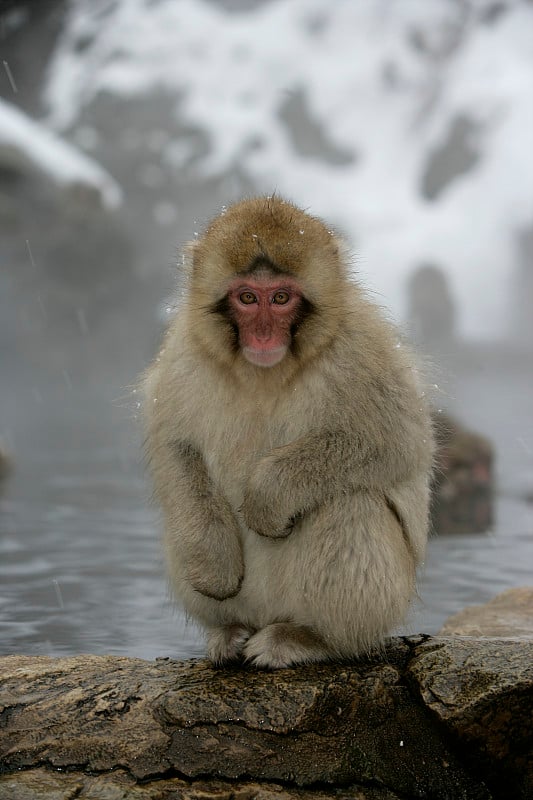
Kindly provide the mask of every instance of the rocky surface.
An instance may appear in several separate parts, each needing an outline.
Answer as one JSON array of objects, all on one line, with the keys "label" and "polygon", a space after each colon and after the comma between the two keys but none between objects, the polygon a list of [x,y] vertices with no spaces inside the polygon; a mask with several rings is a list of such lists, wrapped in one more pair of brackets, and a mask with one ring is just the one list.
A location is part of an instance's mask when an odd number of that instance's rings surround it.
[{"label": "rocky surface", "polygon": [[269,673],[245,669],[215,670],[203,661],[146,661],[120,657],[79,656],[68,658],[9,656],[0,660],[0,797],[10,800],[66,800],[74,797],[115,799],[233,798],[346,797],[374,800],[417,798],[530,798],[532,785],[533,687],[533,642],[419,638],[393,640],[384,653],[364,662],[311,666]]},{"label": "rocky surface", "polygon": [[400,796],[384,788],[363,788],[352,786],[330,791],[317,789],[307,790],[270,783],[244,782],[230,782],[218,780],[201,780],[188,782],[179,778],[172,778],[146,782],[140,787],[131,776],[119,769],[110,775],[93,776],[63,773],[57,776],[44,769],[35,769],[20,774],[15,777],[0,778],[1,797],[10,800],[71,800],[76,797],[85,800],[163,800],[319,800],[401,800]]},{"label": "rocky surface", "polygon": [[533,638],[533,587],[522,587],[509,589],[499,594],[486,604],[468,607],[447,619],[440,632],[444,636],[454,635],[478,637],[498,637],[502,638],[515,637]]},{"label": "rocky surface", "polygon": [[533,642],[500,639],[484,640],[457,637],[446,640],[432,639],[419,648],[408,669],[426,706],[445,727],[459,745],[464,764],[474,769],[492,789],[495,797],[508,798],[533,798]]}]

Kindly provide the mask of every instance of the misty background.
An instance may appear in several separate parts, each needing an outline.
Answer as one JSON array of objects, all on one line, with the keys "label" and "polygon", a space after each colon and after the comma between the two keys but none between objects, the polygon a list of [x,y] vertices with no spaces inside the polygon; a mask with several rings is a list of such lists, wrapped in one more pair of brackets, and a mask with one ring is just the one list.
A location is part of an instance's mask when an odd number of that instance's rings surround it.
[{"label": "misty background", "polygon": [[180,248],[226,205],[246,195],[276,191],[323,218],[349,238],[356,277],[414,341],[426,366],[434,405],[491,439],[495,449],[497,489],[495,525],[488,533],[433,538],[407,631],[436,632],[447,616],[469,604],[483,602],[504,588],[533,583],[533,4],[527,0],[409,0],[405,2],[328,0],[50,0],[42,2],[0,0],[0,449],[10,454],[12,470],[0,493],[0,652],[51,653],[94,652],[189,656],[203,653],[202,637],[174,608],[167,591],[160,548],[160,523],[144,472],[136,380],[152,358],[179,291]]}]

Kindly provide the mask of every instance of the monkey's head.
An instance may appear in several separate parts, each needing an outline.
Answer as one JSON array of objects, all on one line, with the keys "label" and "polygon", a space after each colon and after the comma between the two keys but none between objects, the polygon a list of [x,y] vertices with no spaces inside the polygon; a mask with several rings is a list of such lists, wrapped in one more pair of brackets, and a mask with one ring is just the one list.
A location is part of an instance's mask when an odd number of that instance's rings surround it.
[{"label": "monkey's head", "polygon": [[320,221],[278,197],[247,199],[234,205],[214,220],[200,239],[191,246],[192,264],[190,279],[191,312],[196,316],[191,329],[201,347],[226,365],[246,364],[267,369],[312,358],[327,346],[337,334],[349,286],[345,272],[345,261],[340,251],[341,243]]}]

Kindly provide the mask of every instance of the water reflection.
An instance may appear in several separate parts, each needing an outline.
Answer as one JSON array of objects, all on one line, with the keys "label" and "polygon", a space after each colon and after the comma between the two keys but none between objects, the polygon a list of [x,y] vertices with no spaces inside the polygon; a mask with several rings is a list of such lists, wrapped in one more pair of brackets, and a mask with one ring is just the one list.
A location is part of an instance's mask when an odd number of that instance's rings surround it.
[{"label": "water reflection", "polygon": [[14,652],[60,654],[88,652],[130,653],[150,658],[164,653],[181,653],[200,654],[201,646],[196,631],[178,616],[168,601],[156,530],[157,520],[147,504],[144,484],[139,475],[120,473],[121,465],[116,453],[96,449],[89,453],[89,460],[82,464],[79,454],[72,453],[55,462],[47,459],[48,478],[41,484],[40,491],[19,493],[22,476],[18,476],[12,491],[8,490],[0,510],[0,652]]}]

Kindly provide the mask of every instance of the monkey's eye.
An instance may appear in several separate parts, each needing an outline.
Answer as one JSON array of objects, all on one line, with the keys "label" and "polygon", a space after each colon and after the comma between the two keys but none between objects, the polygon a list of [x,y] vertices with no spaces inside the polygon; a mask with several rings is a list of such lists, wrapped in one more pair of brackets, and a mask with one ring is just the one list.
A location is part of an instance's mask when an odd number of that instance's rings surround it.
[{"label": "monkey's eye", "polygon": [[252,304],[257,302],[257,298],[256,298],[255,294],[249,291],[244,291],[246,292],[241,293],[239,297],[239,300],[244,304]]},{"label": "monkey's eye", "polygon": [[289,299],[289,293],[285,291],[277,291],[273,297],[273,302],[276,304],[283,305],[287,303]]}]

